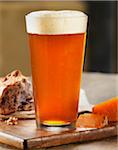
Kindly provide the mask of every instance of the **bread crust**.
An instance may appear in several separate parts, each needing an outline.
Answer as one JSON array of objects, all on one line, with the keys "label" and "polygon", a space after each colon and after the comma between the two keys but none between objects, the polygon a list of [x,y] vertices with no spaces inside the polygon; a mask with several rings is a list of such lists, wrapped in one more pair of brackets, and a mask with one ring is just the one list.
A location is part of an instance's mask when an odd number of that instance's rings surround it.
[{"label": "bread crust", "polygon": [[23,76],[21,72],[19,70],[15,70],[3,78],[0,79],[0,114],[6,115],[17,111],[28,110],[33,110],[34,108],[33,97],[32,90],[32,86],[31,82],[28,77]]}]

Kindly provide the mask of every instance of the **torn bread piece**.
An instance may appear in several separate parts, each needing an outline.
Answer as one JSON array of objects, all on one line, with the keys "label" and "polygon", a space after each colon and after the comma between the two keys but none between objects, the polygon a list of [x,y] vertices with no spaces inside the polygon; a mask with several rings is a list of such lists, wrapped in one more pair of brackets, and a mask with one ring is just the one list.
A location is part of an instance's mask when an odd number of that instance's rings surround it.
[{"label": "torn bread piece", "polygon": [[18,70],[16,70],[12,72],[5,77],[0,79],[0,114],[6,115],[17,111],[26,110],[33,110],[34,108],[33,97],[32,90],[32,86],[31,82],[28,77],[23,76],[21,72]]}]

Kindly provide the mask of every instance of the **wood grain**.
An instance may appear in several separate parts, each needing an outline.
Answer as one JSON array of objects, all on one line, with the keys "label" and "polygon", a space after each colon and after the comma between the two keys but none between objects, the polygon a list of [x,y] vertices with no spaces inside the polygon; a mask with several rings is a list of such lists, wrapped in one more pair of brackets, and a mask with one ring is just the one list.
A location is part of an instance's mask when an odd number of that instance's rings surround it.
[{"label": "wood grain", "polygon": [[8,119],[10,117],[16,117],[20,119],[35,119],[35,111],[33,110],[29,111],[18,111],[9,115],[1,115],[0,113],[0,119]]},{"label": "wood grain", "polygon": [[44,137],[35,139],[27,140],[28,146],[30,149],[34,147],[41,148],[55,146],[65,144],[73,143],[78,142],[82,142],[96,140],[104,138],[111,136],[115,136],[116,134],[116,128],[117,128],[115,125],[114,127],[110,127],[103,129],[99,129],[84,131],[78,131],[76,130],[72,132],[68,132],[63,134],[63,133],[55,135],[50,136],[48,137]]},{"label": "wood grain", "polygon": [[[60,146],[60,148],[52,148],[51,146],[50,150],[54,149],[55,150],[57,149],[62,150],[70,150],[81,149],[79,150],[94,149],[99,150],[99,149],[103,150],[109,149],[109,150],[113,149],[115,150],[117,149],[116,138],[108,140],[107,141],[106,137],[110,137],[116,135],[118,130],[117,131],[118,126],[117,125],[113,125],[109,127],[97,130],[85,131],[79,131],[79,129],[76,129],[72,135],[71,134],[72,131],[68,132],[56,133],[58,132],[50,132],[38,130],[36,129],[35,122],[34,120],[28,120],[24,123],[25,119],[24,121],[20,121],[18,125],[16,126],[8,126],[4,123],[0,123],[0,142],[6,143],[4,145],[0,143],[0,150],[9,150],[16,149],[9,146],[5,145],[6,144],[12,145],[22,149],[25,147],[25,148],[34,149],[48,146],[50,147],[52,143],[53,142],[52,146],[57,145],[69,143],[86,141],[91,140],[95,140],[104,138],[106,139],[96,142],[98,141],[90,143],[79,144],[81,145],[75,144]],[[87,95],[90,101],[90,102],[94,104],[112,97],[116,96],[118,93],[118,88],[116,84],[118,80],[118,75],[112,74],[107,75],[109,74],[91,73],[85,73],[83,75],[82,88],[85,89]],[[62,135],[60,138],[60,134]]]},{"label": "wood grain", "polygon": [[24,149],[40,148],[55,146],[59,145],[72,143],[76,142],[80,142],[94,140],[100,139],[108,137],[117,135],[117,133],[118,125],[111,125],[107,127],[99,129],[90,129],[76,128],[75,130],[63,131],[48,131],[43,128],[37,129],[35,124],[35,120],[20,120],[18,125],[13,126],[9,126],[4,123],[6,122],[1,122],[0,125],[0,142],[18,147],[19,148]]}]

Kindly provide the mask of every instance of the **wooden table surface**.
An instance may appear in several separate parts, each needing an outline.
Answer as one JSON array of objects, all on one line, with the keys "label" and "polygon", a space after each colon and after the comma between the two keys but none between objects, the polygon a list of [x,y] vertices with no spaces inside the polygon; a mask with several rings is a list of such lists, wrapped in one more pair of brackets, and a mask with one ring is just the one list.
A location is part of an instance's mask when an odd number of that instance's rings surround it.
[{"label": "wooden table surface", "polygon": [[[92,73],[85,73],[83,74],[82,83],[82,88],[85,89],[87,96],[90,102],[94,104],[107,99],[118,95],[118,75],[114,74],[110,74]],[[85,150],[89,149],[98,150],[117,150],[118,142],[116,137],[112,137],[103,140],[90,142],[82,143],[71,144],[54,147],[42,149],[41,150],[77,150]],[[0,143],[0,150],[16,150],[18,149],[4,144]]]}]

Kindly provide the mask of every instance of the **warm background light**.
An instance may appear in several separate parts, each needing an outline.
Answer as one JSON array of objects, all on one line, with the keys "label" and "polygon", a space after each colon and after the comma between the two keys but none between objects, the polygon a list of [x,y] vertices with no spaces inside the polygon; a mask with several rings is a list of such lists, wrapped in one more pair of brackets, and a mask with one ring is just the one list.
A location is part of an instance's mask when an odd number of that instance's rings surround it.
[{"label": "warm background light", "polygon": [[117,21],[116,17],[117,11],[116,6],[117,6],[115,1],[108,1],[104,2],[94,1],[74,1],[47,1],[49,0],[41,1],[31,1],[25,1],[13,2],[8,1],[0,2],[0,76],[3,76],[9,72],[15,69],[19,69],[26,75],[31,75],[30,62],[29,50],[28,45],[28,40],[25,27],[25,20],[24,15],[32,11],[39,10],[51,10],[70,9],[79,10],[83,11],[89,15],[89,19],[87,37],[86,51],[85,60],[84,71],[100,72],[111,73],[117,73],[117,55],[116,38],[117,34],[116,27],[117,29],[116,21]]}]

